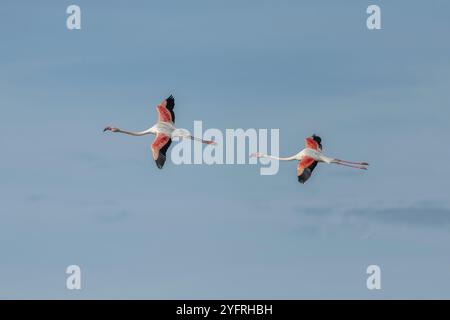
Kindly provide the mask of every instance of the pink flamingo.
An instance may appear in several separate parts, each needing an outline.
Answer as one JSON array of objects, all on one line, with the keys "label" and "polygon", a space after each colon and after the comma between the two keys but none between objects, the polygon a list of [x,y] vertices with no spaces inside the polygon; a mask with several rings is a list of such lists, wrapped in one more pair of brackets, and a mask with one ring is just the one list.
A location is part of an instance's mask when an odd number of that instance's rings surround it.
[{"label": "pink flamingo", "polygon": [[156,124],[150,128],[146,130],[138,132],[132,132],[109,126],[102,131],[118,132],[134,136],[141,136],[151,134],[157,135],[151,146],[152,154],[158,168],[162,169],[166,160],[166,153],[172,142],[173,137],[187,138],[207,144],[217,144],[213,141],[205,140],[191,136],[187,130],[183,129],[177,129],[174,124],[175,122],[175,115],[173,110],[175,105],[174,97],[171,95],[157,106],[158,120]]},{"label": "pink flamingo", "polygon": [[323,162],[329,164],[335,164],[360,169],[367,170],[368,162],[353,162],[332,158],[325,156],[322,153],[321,137],[314,135],[305,139],[305,148],[294,156],[283,158],[273,156],[262,153],[254,153],[250,156],[257,157],[264,157],[284,161],[289,161],[298,160],[297,171],[298,181],[303,184],[309,179],[318,162]]}]

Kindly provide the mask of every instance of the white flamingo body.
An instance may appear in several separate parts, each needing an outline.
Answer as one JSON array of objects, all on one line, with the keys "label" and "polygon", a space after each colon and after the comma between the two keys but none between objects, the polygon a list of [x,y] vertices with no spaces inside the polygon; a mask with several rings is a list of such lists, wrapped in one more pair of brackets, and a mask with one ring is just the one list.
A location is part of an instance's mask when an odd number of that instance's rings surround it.
[{"label": "white flamingo body", "polygon": [[298,153],[295,157],[295,160],[299,160],[299,161],[306,157],[310,157],[311,158],[318,162],[324,162],[328,164],[333,163],[331,162],[335,159],[326,156],[324,155],[319,151],[314,149],[308,148],[304,148],[303,150]]},{"label": "white flamingo body", "polygon": [[172,134],[175,132],[176,128],[173,123],[168,122],[158,121],[154,126],[149,129],[156,134],[160,133],[171,137],[173,137],[177,136]]}]

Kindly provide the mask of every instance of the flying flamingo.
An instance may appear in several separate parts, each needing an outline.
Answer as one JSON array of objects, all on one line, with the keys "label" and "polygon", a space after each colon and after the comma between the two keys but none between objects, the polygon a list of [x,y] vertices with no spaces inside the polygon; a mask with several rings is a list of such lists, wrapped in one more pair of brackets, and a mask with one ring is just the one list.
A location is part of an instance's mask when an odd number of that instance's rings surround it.
[{"label": "flying flamingo", "polygon": [[325,156],[322,153],[321,137],[314,135],[305,139],[305,148],[294,156],[283,158],[273,156],[262,153],[254,153],[250,156],[261,158],[259,157],[264,157],[284,161],[289,161],[298,160],[297,171],[298,181],[303,184],[309,179],[313,171],[319,162],[323,162],[329,164],[335,164],[360,169],[367,170],[368,163],[364,162],[353,162],[332,158]]},{"label": "flying flamingo", "polygon": [[122,133],[134,136],[141,136],[151,134],[157,135],[151,146],[153,159],[154,159],[158,168],[162,169],[166,159],[166,153],[171,144],[173,137],[187,138],[207,144],[217,144],[213,141],[205,140],[191,136],[187,130],[183,129],[177,129],[174,124],[175,122],[175,115],[173,110],[175,105],[174,97],[171,95],[156,107],[158,114],[158,120],[156,124],[150,128],[146,130],[138,132],[133,132],[122,130],[118,128],[108,126],[103,131],[109,131]]}]

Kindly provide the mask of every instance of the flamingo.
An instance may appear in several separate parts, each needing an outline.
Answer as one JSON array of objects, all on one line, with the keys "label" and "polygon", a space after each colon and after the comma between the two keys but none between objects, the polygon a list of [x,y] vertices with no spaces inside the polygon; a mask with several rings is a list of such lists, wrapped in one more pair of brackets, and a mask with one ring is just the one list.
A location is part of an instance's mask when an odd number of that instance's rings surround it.
[{"label": "flamingo", "polygon": [[152,156],[155,161],[158,168],[162,169],[166,160],[166,153],[171,144],[174,137],[187,138],[207,144],[216,144],[214,141],[206,140],[194,137],[185,129],[177,129],[174,124],[175,122],[175,115],[173,110],[175,105],[174,97],[171,95],[156,107],[158,114],[158,119],[157,123],[148,129],[143,131],[137,132],[122,130],[118,128],[109,126],[104,129],[103,132],[109,131],[114,132],[122,133],[134,136],[141,136],[151,134],[157,135],[151,146]]},{"label": "flamingo", "polygon": [[298,153],[290,157],[277,157],[258,152],[251,155],[252,157],[263,158],[269,158],[284,161],[289,161],[298,160],[297,171],[298,181],[303,184],[309,179],[313,171],[319,162],[323,162],[329,164],[335,164],[354,168],[358,169],[367,170],[368,162],[354,162],[342,160],[325,156],[321,153],[322,151],[321,138],[313,133],[313,135],[305,139],[305,148]]}]

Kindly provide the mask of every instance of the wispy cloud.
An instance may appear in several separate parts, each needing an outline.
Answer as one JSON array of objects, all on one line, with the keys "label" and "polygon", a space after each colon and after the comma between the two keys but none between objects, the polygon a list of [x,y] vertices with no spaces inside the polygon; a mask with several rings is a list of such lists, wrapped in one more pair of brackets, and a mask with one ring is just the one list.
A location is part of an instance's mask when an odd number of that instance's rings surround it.
[{"label": "wispy cloud", "polygon": [[397,224],[420,226],[445,226],[450,224],[450,208],[436,204],[417,204],[403,207],[366,208],[361,208],[348,210],[346,214],[355,217],[359,217],[373,220],[388,224],[399,223]]},{"label": "wispy cloud", "polygon": [[317,221],[332,221],[336,223],[351,224],[358,222],[363,223],[374,222],[389,225],[397,225],[421,227],[440,227],[450,225],[450,208],[440,203],[428,202],[421,202],[403,206],[357,207],[353,208],[337,207],[294,208],[295,212],[304,214],[310,218],[317,218]]}]

